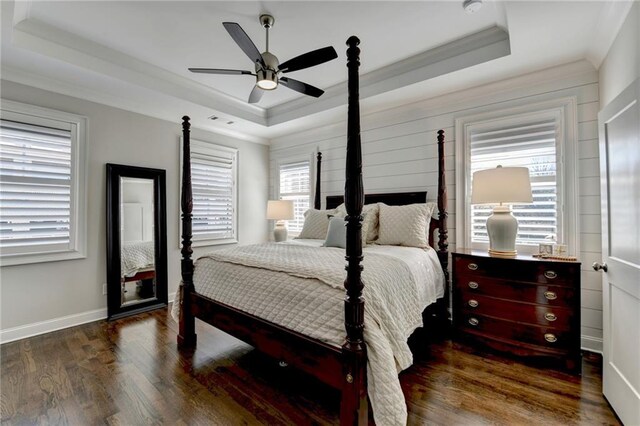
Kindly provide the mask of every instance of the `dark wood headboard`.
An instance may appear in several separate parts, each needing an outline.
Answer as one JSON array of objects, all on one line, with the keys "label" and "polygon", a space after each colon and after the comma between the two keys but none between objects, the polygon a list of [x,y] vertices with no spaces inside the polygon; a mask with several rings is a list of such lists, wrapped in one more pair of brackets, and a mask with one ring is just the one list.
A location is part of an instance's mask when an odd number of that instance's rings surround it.
[{"label": "dark wood headboard", "polygon": [[[377,194],[365,194],[365,204],[372,204],[380,202],[394,206],[421,203],[425,203],[427,199],[427,191],[421,191],[419,192],[387,193]],[[326,209],[332,209],[337,207],[344,202],[344,196],[342,195],[326,196]]]},{"label": "dark wood headboard", "polygon": [[[427,191],[419,191],[417,192],[383,193],[379,194],[365,194],[365,204],[373,204],[379,202],[395,206],[427,202]],[[434,215],[430,221],[428,235],[428,242],[431,247],[437,250],[439,250],[435,243],[434,232],[440,228],[441,222],[438,216],[438,212],[434,210]],[[340,195],[326,196],[326,209],[332,209],[338,207],[344,201],[344,196]]]}]

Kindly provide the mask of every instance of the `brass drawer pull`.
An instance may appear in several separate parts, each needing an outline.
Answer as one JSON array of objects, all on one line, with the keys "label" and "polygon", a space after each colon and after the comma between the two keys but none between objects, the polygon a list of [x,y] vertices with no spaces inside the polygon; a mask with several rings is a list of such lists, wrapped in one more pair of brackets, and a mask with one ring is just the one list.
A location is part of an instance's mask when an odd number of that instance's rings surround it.
[{"label": "brass drawer pull", "polygon": [[468,265],[468,269],[473,270],[474,270],[474,271],[478,269],[478,265],[475,263],[471,263],[469,264]]},{"label": "brass drawer pull", "polygon": [[469,317],[468,323],[472,326],[477,326],[479,324],[479,320],[477,318],[473,317],[471,317],[470,319]]},{"label": "brass drawer pull", "polygon": [[477,282],[471,281],[468,284],[469,288],[473,289],[477,289],[479,286],[479,284]]},{"label": "brass drawer pull", "polygon": [[479,302],[478,301],[474,299],[470,299],[468,302],[468,305],[473,308],[476,308],[479,304]]},{"label": "brass drawer pull", "polygon": [[549,312],[550,313],[545,313],[545,315],[544,316],[546,320],[552,322],[557,320],[557,316],[553,313]]},{"label": "brass drawer pull", "polygon": [[551,291],[547,291],[545,292],[544,293],[544,297],[548,300],[553,300],[557,299],[557,295],[555,292]]},{"label": "brass drawer pull", "polygon": [[555,271],[549,270],[544,272],[544,276],[549,279],[554,279],[557,277],[557,273]]},{"label": "brass drawer pull", "polygon": [[553,343],[557,341],[557,337],[554,334],[550,333],[546,333],[544,336],[545,340],[550,343]]}]

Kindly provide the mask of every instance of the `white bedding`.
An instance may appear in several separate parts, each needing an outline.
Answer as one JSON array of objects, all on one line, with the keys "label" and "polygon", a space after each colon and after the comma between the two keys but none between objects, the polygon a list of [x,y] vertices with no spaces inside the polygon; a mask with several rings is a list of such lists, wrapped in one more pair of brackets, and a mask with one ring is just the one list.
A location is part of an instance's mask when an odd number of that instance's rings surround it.
[{"label": "white bedding", "polygon": [[[194,285],[198,293],[332,345],[341,346],[345,338],[343,301],[344,297],[343,281],[346,275],[343,249],[320,247],[322,240],[294,240],[286,243],[245,246],[214,252],[197,260],[194,277]],[[422,324],[422,310],[444,294],[444,277],[435,251],[408,247],[370,245],[365,248],[363,279],[365,286],[365,339],[368,350],[368,389],[376,424],[406,424],[406,406],[399,382],[398,372],[410,366],[413,359],[406,341],[412,332]],[[172,312],[177,319],[179,303],[176,299]]]},{"label": "white bedding", "polygon": [[146,241],[144,242],[123,242],[121,252],[121,275],[124,277],[131,277],[143,270],[153,270],[155,261],[154,241]]}]

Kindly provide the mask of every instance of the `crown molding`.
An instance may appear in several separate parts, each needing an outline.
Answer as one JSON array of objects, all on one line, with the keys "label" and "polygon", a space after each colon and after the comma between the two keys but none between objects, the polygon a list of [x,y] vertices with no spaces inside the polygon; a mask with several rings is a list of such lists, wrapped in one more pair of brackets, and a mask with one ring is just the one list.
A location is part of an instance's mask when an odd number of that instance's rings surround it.
[{"label": "crown molding", "polygon": [[[147,104],[140,103],[131,99],[112,95],[101,91],[97,91],[75,84],[71,84],[19,69],[3,66],[0,71],[3,81],[8,81],[52,92],[71,97],[112,107],[175,123],[177,119],[175,114],[158,106],[157,108],[149,108]],[[192,116],[192,129],[198,129],[258,144],[269,145],[269,139],[216,126]]]},{"label": "crown molding", "polygon": [[[361,75],[360,80],[360,100],[364,99],[439,76],[505,56],[511,54],[509,34],[501,28],[493,27],[426,51],[390,65]],[[327,89],[322,97],[317,99],[300,98],[269,108],[267,114],[269,125],[275,125],[346,104],[345,95],[347,91],[346,82],[342,82]]]},{"label": "crown molding", "polygon": [[[204,85],[128,55],[29,17],[30,1],[20,6],[17,1],[14,13],[13,44],[17,46],[88,70],[191,103],[216,112],[268,128],[345,105],[346,81],[333,86],[319,99],[303,97],[265,109],[228,95]],[[465,68],[510,54],[509,35],[496,26],[440,46],[361,76],[361,98],[364,99]],[[58,92],[60,85],[44,86],[46,78],[39,78],[37,87]],[[76,97],[88,94],[86,90],[77,90],[73,93],[63,92]],[[17,80],[15,74],[6,79],[28,84],[23,77]],[[123,109],[130,109],[127,105],[136,102],[125,99]],[[94,91],[90,98],[101,102]],[[106,104],[114,106],[114,98]]]},{"label": "crown molding", "polygon": [[593,42],[586,53],[586,58],[592,63],[594,67],[599,68],[608,53],[625,21],[634,3],[633,1],[614,1],[610,2],[603,2],[600,15],[594,31],[596,35],[593,39]]},{"label": "crown molding", "polygon": [[207,86],[115,50],[75,35],[35,19],[30,18],[21,20],[13,28],[13,44],[18,47],[42,54],[55,59],[145,88],[191,102],[215,110],[223,109],[225,113],[266,127],[266,110],[215,90]]},{"label": "crown molding", "polygon": [[[361,104],[361,119],[363,128],[375,128],[382,113],[389,121],[396,117],[404,121],[413,120],[436,113],[441,114],[484,105],[489,96],[495,102],[507,102],[512,100],[515,92],[519,97],[528,96],[534,96],[547,90],[552,90],[562,81],[580,82],[580,84],[598,83],[598,72],[588,60],[581,60],[573,62],[535,71],[525,74],[521,74],[489,83],[485,83],[430,97],[413,102],[406,102],[400,105],[388,106],[372,106],[366,101]],[[346,114],[340,114],[337,119],[319,126],[316,119],[315,125],[282,134],[271,139],[272,149],[278,149],[278,144],[292,140],[316,139],[327,133],[331,133],[333,128],[344,128]]]}]

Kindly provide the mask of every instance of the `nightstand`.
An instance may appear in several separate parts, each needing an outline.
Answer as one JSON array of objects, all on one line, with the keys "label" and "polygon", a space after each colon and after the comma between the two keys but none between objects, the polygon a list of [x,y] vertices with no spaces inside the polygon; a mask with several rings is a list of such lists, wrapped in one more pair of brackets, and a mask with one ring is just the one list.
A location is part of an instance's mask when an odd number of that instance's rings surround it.
[{"label": "nightstand", "polygon": [[543,358],[571,373],[581,374],[580,328],[580,263],[538,259],[531,256],[521,255],[512,258],[492,257],[485,251],[460,249],[452,253],[453,291],[453,318],[456,337],[528,359],[533,358]]}]

